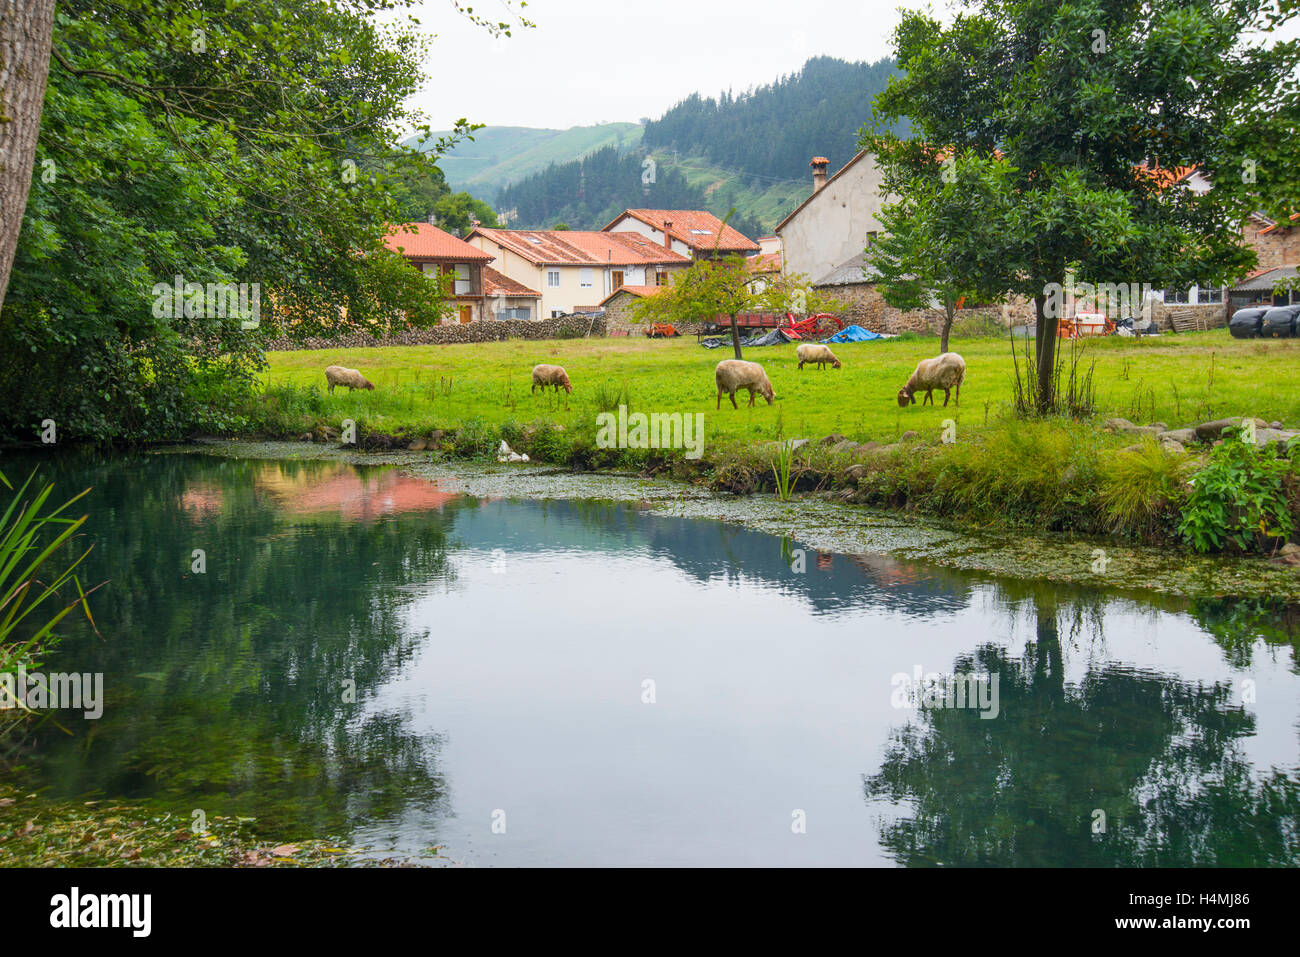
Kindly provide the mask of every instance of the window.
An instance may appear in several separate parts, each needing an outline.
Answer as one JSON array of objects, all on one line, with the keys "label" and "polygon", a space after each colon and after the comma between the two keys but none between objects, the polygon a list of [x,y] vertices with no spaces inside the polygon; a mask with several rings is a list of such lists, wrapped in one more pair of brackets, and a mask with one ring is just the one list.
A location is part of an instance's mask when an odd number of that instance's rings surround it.
[{"label": "window", "polygon": [[547,270],[547,286],[550,288],[556,288],[560,287],[561,283],[560,277],[561,275],[559,270]]},{"label": "window", "polygon": [[585,288],[589,288],[593,286],[594,278],[593,268],[588,267],[581,267],[579,277],[580,287]]},{"label": "window", "polygon": [[657,270],[655,274],[655,286],[662,286],[667,284],[667,272],[663,270]]},{"label": "window", "polygon": [[454,285],[454,295],[472,295],[472,284],[469,264],[456,264],[454,267],[455,276]]},{"label": "window", "polygon": [[1198,287],[1198,304],[1218,304],[1223,302],[1223,287]]},{"label": "window", "polygon": [[1163,293],[1164,302],[1167,304],[1191,304],[1191,292],[1190,288],[1183,288],[1181,289],[1166,289]]},{"label": "window", "polygon": [[624,285],[624,272],[622,271],[616,270],[612,272],[612,290],[616,290],[620,288]]},{"label": "window", "polygon": [[690,231],[692,235],[701,235],[706,236],[712,234],[710,230],[695,229],[691,229]]},{"label": "window", "polygon": [[865,247],[870,248],[879,236],[879,232],[875,230],[871,230],[866,232],[866,240]]}]

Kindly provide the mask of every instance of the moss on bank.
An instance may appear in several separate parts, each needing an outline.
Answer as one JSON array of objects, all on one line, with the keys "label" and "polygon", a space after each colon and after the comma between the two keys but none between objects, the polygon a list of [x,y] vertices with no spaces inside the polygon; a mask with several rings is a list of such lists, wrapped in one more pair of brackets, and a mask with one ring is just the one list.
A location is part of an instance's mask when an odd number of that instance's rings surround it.
[{"label": "moss on bank", "polygon": [[57,801],[0,783],[0,867],[237,867],[354,866],[360,863],[393,863],[364,861],[354,850],[323,839],[280,844],[259,843],[249,832],[250,819],[211,817],[204,829],[193,831],[190,820],[117,801]]}]

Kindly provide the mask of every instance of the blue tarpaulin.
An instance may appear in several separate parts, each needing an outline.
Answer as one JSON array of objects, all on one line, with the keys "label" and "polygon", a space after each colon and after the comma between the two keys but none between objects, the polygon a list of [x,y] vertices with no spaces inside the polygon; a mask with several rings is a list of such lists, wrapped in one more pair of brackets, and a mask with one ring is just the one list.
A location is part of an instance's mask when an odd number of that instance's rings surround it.
[{"label": "blue tarpaulin", "polygon": [[830,343],[857,342],[886,338],[883,335],[869,331],[858,325],[850,325],[829,338],[820,341]]}]

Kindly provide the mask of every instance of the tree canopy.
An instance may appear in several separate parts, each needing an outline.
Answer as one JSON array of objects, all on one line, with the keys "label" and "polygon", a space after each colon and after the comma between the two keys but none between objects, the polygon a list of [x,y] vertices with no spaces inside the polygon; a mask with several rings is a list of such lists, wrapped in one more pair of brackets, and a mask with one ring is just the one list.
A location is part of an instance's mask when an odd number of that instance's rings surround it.
[{"label": "tree canopy", "polygon": [[[0,435],[31,438],[42,419],[53,418],[68,437],[151,439],[229,423],[235,408],[213,401],[259,369],[261,338],[267,334],[318,335],[353,328],[382,331],[393,322],[415,325],[433,323],[447,310],[440,289],[382,245],[388,223],[406,219],[429,198],[457,218],[473,205],[452,203],[428,159],[400,146],[396,130],[429,127],[406,101],[420,87],[426,47],[412,20],[385,16],[409,4],[384,0],[210,0],[184,5],[163,0],[66,0],[56,14],[48,88],[29,197],[0,328],[7,345],[0,362]],[[200,285],[229,283],[260,287],[260,326],[205,310],[158,316],[153,289],[178,277]],[[452,138],[472,131],[462,119]]]},{"label": "tree canopy", "polygon": [[[1287,212],[1295,203],[1293,164],[1276,163],[1273,143],[1296,142],[1296,76],[1300,47],[1294,40],[1266,46],[1257,37],[1295,18],[1297,6],[1268,0],[1140,2],[1025,0],[973,0],[946,26],[925,12],[905,12],[893,38],[901,73],[878,99],[877,127],[862,140],[881,158],[887,188],[896,194],[932,168],[940,150],[1006,196],[1005,214],[966,234],[963,246],[982,245],[1005,292],[1021,294],[1037,303],[1038,407],[1051,410],[1056,318],[1045,315],[1048,287],[1074,278],[1095,283],[1150,282],[1154,287],[1225,282],[1246,272],[1254,255],[1241,244],[1241,223],[1252,208]],[[1172,183],[1172,171],[1194,166],[1207,173],[1215,187],[1203,193]],[[905,115],[913,122],[914,136],[903,140],[882,128]]]}]

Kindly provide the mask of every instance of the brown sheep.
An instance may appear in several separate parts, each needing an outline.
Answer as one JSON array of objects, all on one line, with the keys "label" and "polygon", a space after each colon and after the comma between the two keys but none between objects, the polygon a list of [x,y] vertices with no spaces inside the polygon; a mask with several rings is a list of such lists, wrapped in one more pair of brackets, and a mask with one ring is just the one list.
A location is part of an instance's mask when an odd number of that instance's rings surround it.
[{"label": "brown sheep", "polygon": [[735,398],[735,392],[739,389],[748,389],[750,394],[748,405],[752,407],[755,401],[755,394],[762,394],[770,406],[774,400],[774,391],[762,366],[757,363],[741,360],[732,359],[719,362],[715,369],[715,380],[717,388],[717,402],[716,409],[720,409],[721,398],[724,393],[728,393],[734,408],[738,408]]},{"label": "brown sheep", "polygon": [[915,403],[914,392],[923,391],[927,394],[922,404],[927,400],[933,405],[933,390],[942,389],[945,393],[945,408],[953,389],[957,390],[954,404],[959,404],[960,387],[964,379],[966,368],[963,358],[958,353],[948,352],[934,358],[921,360],[905,385],[899,392],[897,397],[900,408]]}]

